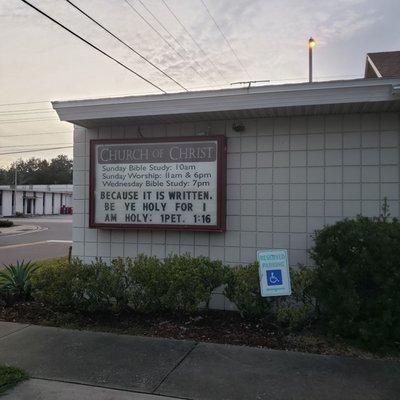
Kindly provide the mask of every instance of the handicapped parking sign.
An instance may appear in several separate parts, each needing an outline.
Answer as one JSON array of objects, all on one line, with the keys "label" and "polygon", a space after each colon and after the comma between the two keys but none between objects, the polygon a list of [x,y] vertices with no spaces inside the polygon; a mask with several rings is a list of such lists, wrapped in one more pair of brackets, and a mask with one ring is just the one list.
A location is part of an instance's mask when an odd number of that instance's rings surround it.
[{"label": "handicapped parking sign", "polygon": [[277,270],[268,270],[266,271],[267,281],[267,285],[269,286],[282,285],[282,273],[280,269],[275,269]]},{"label": "handicapped parking sign", "polygon": [[257,258],[259,265],[259,274],[261,295],[264,297],[275,296],[282,296],[291,295],[291,289],[288,260],[288,254],[286,249],[269,249],[267,250],[261,250],[257,252]]}]

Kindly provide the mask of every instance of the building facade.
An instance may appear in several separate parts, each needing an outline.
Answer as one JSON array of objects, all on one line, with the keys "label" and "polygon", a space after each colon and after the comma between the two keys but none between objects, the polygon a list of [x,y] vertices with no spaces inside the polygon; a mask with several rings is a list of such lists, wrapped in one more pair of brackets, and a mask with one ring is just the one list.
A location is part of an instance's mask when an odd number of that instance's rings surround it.
[{"label": "building facade", "polygon": [[60,214],[62,207],[72,207],[72,185],[18,185],[16,191],[13,186],[2,185],[0,188],[0,216],[3,217],[13,216],[19,213],[26,215],[49,215]]},{"label": "building facade", "polygon": [[[257,249],[276,248],[288,249],[290,266],[310,263],[308,252],[313,244],[312,234],[317,229],[347,217],[379,215],[383,199],[387,198],[392,216],[399,216],[399,174],[400,98],[395,88],[400,84],[400,79],[366,80],[274,86],[192,93],[52,103],[61,119],[75,123],[74,142],[74,188],[73,255],[89,262],[99,257],[107,261],[119,256],[133,257],[141,253],[163,257],[171,253],[210,257],[232,265],[255,262]],[[96,139],[121,139],[199,136],[224,135],[227,139],[226,232],[181,232],[177,230],[98,229],[89,228],[89,199],[90,141]],[[230,308],[222,295],[216,300],[218,308]]]}]

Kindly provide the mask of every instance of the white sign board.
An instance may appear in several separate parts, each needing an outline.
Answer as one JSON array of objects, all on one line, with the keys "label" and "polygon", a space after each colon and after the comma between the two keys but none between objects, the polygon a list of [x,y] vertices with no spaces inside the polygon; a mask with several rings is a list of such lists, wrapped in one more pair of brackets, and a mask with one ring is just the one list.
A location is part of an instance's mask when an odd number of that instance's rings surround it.
[{"label": "white sign board", "polygon": [[225,138],[221,136],[213,137],[196,137],[168,138],[132,140],[91,140],[91,171],[90,226],[103,228],[166,229],[217,231],[224,230],[225,218],[224,214],[225,180]]},{"label": "white sign board", "polygon": [[259,265],[259,274],[261,294],[263,297],[276,296],[284,296],[291,295],[291,289],[287,250],[283,249],[272,249],[268,250],[263,250],[257,251],[257,258]]}]

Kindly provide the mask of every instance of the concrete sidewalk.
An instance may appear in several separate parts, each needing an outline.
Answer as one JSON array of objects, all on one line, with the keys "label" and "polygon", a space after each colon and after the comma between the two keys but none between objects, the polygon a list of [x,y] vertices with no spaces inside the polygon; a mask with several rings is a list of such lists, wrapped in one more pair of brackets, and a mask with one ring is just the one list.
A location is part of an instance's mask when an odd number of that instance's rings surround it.
[{"label": "concrete sidewalk", "polygon": [[5,398],[10,399],[48,399],[55,400],[78,399],[158,400],[171,398],[205,400],[304,399],[344,400],[395,399],[400,392],[400,361],[366,360],[243,347],[121,335],[80,331],[0,322],[0,362],[21,367],[27,370],[34,379],[20,385]]}]

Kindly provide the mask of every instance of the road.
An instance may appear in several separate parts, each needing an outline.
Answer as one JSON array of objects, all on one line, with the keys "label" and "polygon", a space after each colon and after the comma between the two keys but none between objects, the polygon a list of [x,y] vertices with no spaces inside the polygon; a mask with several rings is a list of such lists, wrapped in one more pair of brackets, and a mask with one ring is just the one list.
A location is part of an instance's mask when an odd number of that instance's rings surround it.
[{"label": "road", "polygon": [[0,265],[14,263],[18,260],[29,260],[36,261],[56,257],[68,255],[68,249],[71,244],[72,238],[72,215],[61,215],[59,216],[46,216],[42,217],[10,219],[16,224],[23,225],[36,225],[45,229],[20,235],[0,236]]}]

